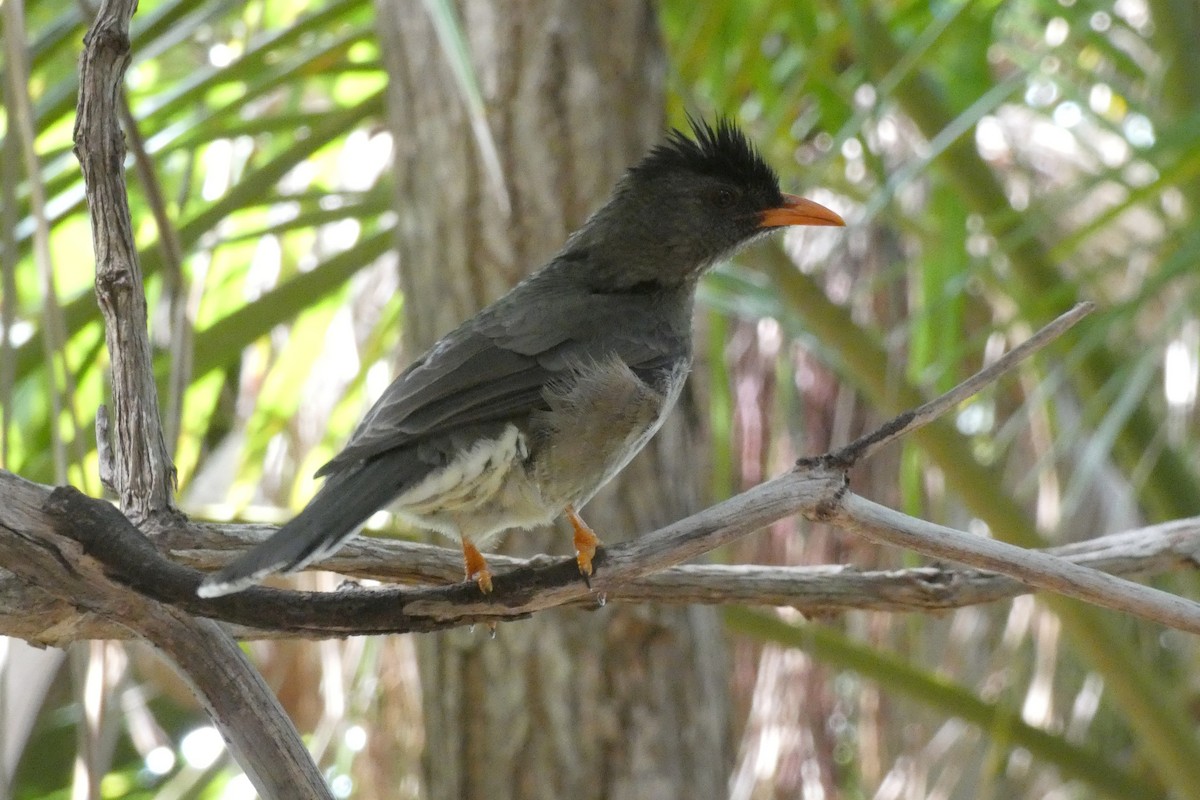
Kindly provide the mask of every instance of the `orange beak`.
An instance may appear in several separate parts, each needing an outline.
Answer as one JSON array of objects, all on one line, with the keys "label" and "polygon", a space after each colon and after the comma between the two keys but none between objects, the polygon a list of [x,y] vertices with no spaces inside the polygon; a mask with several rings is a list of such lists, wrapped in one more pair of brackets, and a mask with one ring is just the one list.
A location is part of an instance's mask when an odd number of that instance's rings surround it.
[{"label": "orange beak", "polygon": [[759,227],[764,228],[805,225],[810,226],[844,226],[845,222],[837,213],[815,202],[794,195],[784,194],[784,202],[782,206],[769,209],[761,213]]}]

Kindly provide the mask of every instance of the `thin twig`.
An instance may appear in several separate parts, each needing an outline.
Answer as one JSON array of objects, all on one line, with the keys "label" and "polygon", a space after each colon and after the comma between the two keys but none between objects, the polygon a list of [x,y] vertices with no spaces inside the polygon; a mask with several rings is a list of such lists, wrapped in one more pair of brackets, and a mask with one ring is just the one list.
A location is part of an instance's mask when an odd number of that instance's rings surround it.
[{"label": "thin twig", "polygon": [[1035,353],[1045,348],[1095,309],[1095,303],[1085,301],[1078,303],[1071,309],[1046,325],[1028,339],[944,394],[914,409],[899,415],[884,425],[834,453],[832,457],[840,463],[850,466],[868,457],[886,445],[944,415],[960,403],[974,395]]}]

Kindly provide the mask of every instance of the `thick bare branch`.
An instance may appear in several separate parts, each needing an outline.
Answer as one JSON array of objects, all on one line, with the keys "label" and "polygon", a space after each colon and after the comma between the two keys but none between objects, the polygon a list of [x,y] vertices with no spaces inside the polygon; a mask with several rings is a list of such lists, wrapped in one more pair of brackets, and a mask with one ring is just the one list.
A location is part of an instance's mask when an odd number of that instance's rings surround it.
[{"label": "thick bare branch", "polygon": [[[1031,591],[1030,587],[996,573],[934,566],[894,571],[860,571],[851,566],[834,565],[806,567],[690,565],[675,567],[608,589],[608,602],[651,602],[669,604],[735,604],[789,606],[808,614],[827,614],[857,609],[902,612],[943,610],[1006,599]],[[1200,561],[1200,517],[1106,536],[1048,550],[1050,554],[1077,564],[1120,575],[1150,575],[1195,568]],[[91,638],[127,638],[130,630],[17,579],[0,573],[0,633],[54,646]],[[353,578],[404,584],[453,584],[461,581],[461,554],[455,549],[361,536],[323,565]],[[234,553],[268,537],[275,528],[263,525],[191,524],[170,538],[170,560],[205,571],[226,564]],[[0,531],[39,530],[42,536],[53,536],[50,519],[40,512],[51,490],[0,471],[0,494],[14,501],[0,509]],[[230,624],[229,631],[237,638],[346,635],[346,629],[320,630],[310,618],[304,631],[289,627],[269,627],[265,616],[253,625]],[[561,560],[542,556],[527,560],[491,555],[489,562],[499,575],[553,565]],[[309,602],[308,594],[277,592],[278,602],[293,606],[287,617],[300,621]],[[594,609],[597,598],[583,592],[567,604]]]},{"label": "thick bare branch", "polygon": [[96,295],[105,320],[107,349],[110,353],[115,451],[113,480],[123,509],[134,523],[177,517],[173,497],[175,475],[161,426],[147,326],[147,307],[124,181],[125,142],[119,122],[123,77],[130,60],[129,23],[136,7],[134,0],[105,0],[86,38],[80,69],[80,92],[74,136],[76,153],[83,171],[96,259]]},{"label": "thick bare branch", "polygon": [[[114,447],[105,467],[117,492],[124,515],[101,501],[89,502],[120,517],[126,537],[151,547],[133,523],[157,527],[181,520],[173,499],[175,474],[161,425],[147,325],[147,307],[124,180],[125,143],[119,120],[123,105],[123,77],[130,60],[129,26],[137,0],[103,0],[88,33],[80,68],[80,88],[74,139],[85,182],[96,260],[96,294],[104,319],[111,366]],[[201,620],[107,579],[95,563],[50,538],[39,537],[38,518],[31,527],[11,529],[3,538],[3,562],[32,585],[47,587],[60,599],[127,627],[162,650],[195,690],[252,783],[264,797],[333,797],[278,701],[227,633],[209,620]],[[83,497],[73,490],[61,490],[73,497]]]},{"label": "thick bare branch", "polygon": [[638,579],[716,547],[779,518],[798,512],[837,520],[850,528],[875,532],[886,525],[906,531],[905,547],[969,562],[987,557],[990,565],[1020,582],[1085,599],[1189,630],[1200,630],[1200,605],[1081,566],[1054,555],[1033,552],[933,525],[928,537],[913,536],[912,529],[928,524],[891,512],[886,516],[854,495],[843,497],[841,475],[810,468],[790,473],[654,533],[601,552],[592,593],[580,583],[572,559],[539,559],[496,575],[494,593],[484,598],[471,583],[432,589],[353,589],[331,593],[300,593],[261,587],[214,600],[201,600],[193,594],[202,574],[164,559],[114,508],[70,490],[56,490],[41,510],[55,522],[55,531],[42,546],[60,553],[60,560],[70,562],[73,542],[104,563],[107,576],[161,602],[245,627],[284,630],[300,636],[329,636],[427,630],[478,622],[517,618],[549,607],[594,602]]},{"label": "thick bare branch", "polygon": [[[180,671],[221,729],[234,755],[263,797],[332,797],[300,738],[268,686],[248,662],[234,640],[210,620],[198,619],[109,579],[94,560],[85,557],[78,543],[56,537],[47,528],[46,504],[37,502],[52,497],[30,484],[21,491],[11,491],[0,538],[0,561],[28,585],[43,587],[44,593],[83,611],[78,617],[99,617],[150,642],[176,664],[188,666]],[[115,508],[102,501],[90,501],[118,518],[134,538],[146,541]],[[297,786],[308,789],[297,795]],[[81,498],[74,490],[64,490]]]},{"label": "thick bare branch", "polygon": [[[1030,587],[991,571],[934,566],[884,571],[862,571],[850,565],[794,566],[746,565],[688,565],[673,567],[608,590],[607,601],[673,604],[742,604],[792,607],[807,614],[825,614],[851,610],[871,610],[901,612],[946,610],[1010,598],[1031,591]],[[1122,576],[1159,575],[1178,570],[1194,570],[1200,563],[1200,518],[1190,518],[1091,539],[1046,550],[1048,554],[1088,568]],[[358,537],[322,566],[353,579],[412,585],[449,584],[461,581],[461,555],[458,549],[372,537]],[[168,551],[173,561],[206,571],[222,567],[237,552],[265,539],[276,529],[272,526],[193,523]],[[490,554],[488,563],[499,573],[556,562],[547,556],[522,559]],[[593,604],[587,597],[579,602]]]}]

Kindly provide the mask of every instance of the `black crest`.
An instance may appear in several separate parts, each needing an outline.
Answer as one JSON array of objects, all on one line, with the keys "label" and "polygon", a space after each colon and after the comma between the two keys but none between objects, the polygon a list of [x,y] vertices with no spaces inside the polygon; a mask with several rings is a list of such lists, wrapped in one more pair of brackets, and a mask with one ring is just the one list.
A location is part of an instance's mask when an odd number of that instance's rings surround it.
[{"label": "black crest", "polygon": [[692,137],[677,129],[671,131],[664,142],[654,147],[632,171],[639,177],[645,178],[680,170],[685,170],[737,183],[763,186],[768,185],[778,191],[778,177],[742,132],[728,118],[721,118],[713,125],[689,116],[688,120]]}]

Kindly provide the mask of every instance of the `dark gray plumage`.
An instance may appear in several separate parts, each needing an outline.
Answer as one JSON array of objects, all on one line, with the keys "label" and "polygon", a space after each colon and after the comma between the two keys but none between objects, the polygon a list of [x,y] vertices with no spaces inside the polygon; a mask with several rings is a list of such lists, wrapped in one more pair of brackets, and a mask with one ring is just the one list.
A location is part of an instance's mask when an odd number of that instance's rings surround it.
[{"label": "dark gray plumage", "polygon": [[269,539],[207,578],[198,591],[205,597],[236,591],[270,573],[295,570],[337,549],[375,511],[390,504],[412,523],[462,538],[468,576],[490,591],[490,573],[475,547],[504,530],[546,524],[565,511],[574,524],[581,571],[590,575],[596,540],[575,513],[651,438],[676,400],[691,364],[691,315],[697,280],[711,265],[757,237],[785,225],[842,225],[838,215],[814,203],[780,193],[776,176],[737,129],[725,121],[713,126],[692,122],[693,139],[676,130],[627,173],[606,205],[599,209],[548,264],[444,338],[396,379],[367,414],[343,451],[318,472],[327,482],[304,510]]}]

